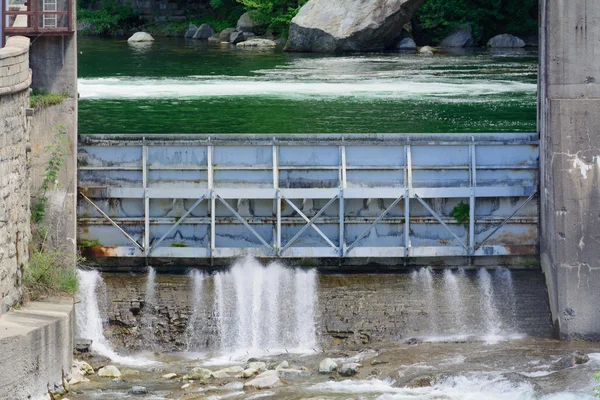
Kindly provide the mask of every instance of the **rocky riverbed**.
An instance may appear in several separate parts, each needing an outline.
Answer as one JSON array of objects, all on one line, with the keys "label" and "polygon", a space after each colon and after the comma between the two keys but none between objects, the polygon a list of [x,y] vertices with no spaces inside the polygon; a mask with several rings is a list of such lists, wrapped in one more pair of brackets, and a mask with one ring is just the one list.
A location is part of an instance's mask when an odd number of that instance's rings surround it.
[{"label": "rocky riverbed", "polygon": [[600,344],[527,338],[520,340],[489,344],[481,342],[421,342],[414,340],[401,344],[384,344],[346,348],[325,352],[316,349],[310,354],[270,354],[265,350],[264,356],[252,358],[234,358],[228,355],[207,353],[156,353],[140,354],[129,359],[132,365],[114,364],[111,360],[81,352],[77,357],[86,361],[93,370],[82,364],[75,365],[73,373],[83,378],[73,382],[64,398],[72,399],[115,399],[119,398],[160,399],[246,399],[263,398],[286,399],[326,399],[349,398],[380,399],[563,399],[592,398],[593,372],[600,370]]}]

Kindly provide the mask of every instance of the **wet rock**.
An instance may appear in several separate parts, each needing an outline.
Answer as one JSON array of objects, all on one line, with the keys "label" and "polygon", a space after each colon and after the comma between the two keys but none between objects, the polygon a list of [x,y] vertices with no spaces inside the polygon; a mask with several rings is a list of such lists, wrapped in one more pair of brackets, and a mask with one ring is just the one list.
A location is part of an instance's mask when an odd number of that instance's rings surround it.
[{"label": "wet rock", "polygon": [[337,370],[338,366],[331,358],[326,358],[319,364],[319,368],[318,372],[321,374],[329,374],[336,370]]},{"label": "wet rock", "polygon": [[130,391],[131,394],[136,395],[143,395],[148,394],[148,391],[146,387],[142,386],[133,386]]},{"label": "wet rock", "polygon": [[187,383],[181,386],[182,391],[183,390],[184,390],[190,387],[192,385],[189,383]]},{"label": "wet rock", "polygon": [[82,361],[74,360],[72,366],[72,371],[75,373],[79,373],[82,375],[91,375],[95,372],[91,365],[84,361]]},{"label": "wet rock", "polygon": [[284,361],[277,365],[276,370],[289,368],[290,366],[288,362],[284,360]]},{"label": "wet rock", "polygon": [[358,373],[359,369],[360,366],[361,368],[361,364],[357,363],[346,363],[342,365],[342,366],[338,371],[338,373],[342,376],[352,376]]},{"label": "wet rock", "polygon": [[102,377],[117,378],[121,377],[121,373],[118,368],[112,365],[108,365],[108,366],[103,367],[98,370],[98,376]]},{"label": "wet rock", "polygon": [[279,380],[278,372],[273,370],[269,370],[262,373],[255,378],[248,382],[244,383],[244,388],[257,389],[269,389],[278,387],[283,385],[280,379]]},{"label": "wet rock", "polygon": [[267,367],[265,362],[257,361],[253,361],[255,362],[249,362],[246,367],[246,368],[255,369],[260,372],[264,372],[265,371]]},{"label": "wet rock", "polygon": [[473,46],[475,41],[473,37],[473,33],[472,28],[470,24],[466,24],[453,31],[450,35],[443,39],[439,46],[443,48],[456,48],[469,47]]},{"label": "wet rock", "polygon": [[436,51],[435,49],[429,46],[423,46],[418,50],[418,54],[424,56],[432,56]]},{"label": "wet rock", "polygon": [[486,46],[496,48],[520,48],[525,47],[526,44],[523,40],[516,36],[508,34],[503,34],[492,37],[488,42]]},{"label": "wet rock", "polygon": [[423,4],[425,0],[340,0],[333,2],[329,0],[310,0],[299,11],[291,22],[286,50],[291,51],[333,52],[354,51],[375,51],[396,46],[401,33],[400,27],[410,21],[414,12]]},{"label": "wet rock", "polygon": [[75,340],[74,346],[76,351],[80,353],[88,353],[92,344],[92,340],[79,338]]},{"label": "wet rock", "polygon": [[73,373],[72,372],[71,377],[68,382],[68,385],[76,385],[80,383],[87,382],[91,381],[90,380],[86,378],[80,373]]},{"label": "wet rock", "polygon": [[241,372],[242,379],[243,378],[249,378],[259,373],[258,370],[257,370],[253,368],[248,368]]},{"label": "wet rock", "polygon": [[170,373],[163,375],[162,378],[167,379],[173,379],[177,377],[177,374],[175,373]]},{"label": "wet rock", "polygon": [[235,46],[242,47],[248,47],[269,48],[276,47],[276,43],[273,41],[268,39],[258,38],[252,38],[250,39],[239,43]]},{"label": "wet rock", "polygon": [[389,363],[386,361],[377,360],[373,360],[371,363],[372,366],[380,365]]},{"label": "wet rock", "polygon": [[417,46],[415,42],[412,38],[403,38],[399,43],[397,47],[398,49],[403,50],[414,50],[418,47]]},{"label": "wet rock", "polygon": [[213,374],[212,371],[204,368],[198,367],[191,369],[191,371],[183,378],[186,379],[193,380],[197,380],[201,382],[204,382],[211,378]]},{"label": "wet rock", "polygon": [[229,42],[233,44],[236,44],[242,42],[246,40],[246,37],[244,32],[243,32],[236,31],[231,34]]},{"label": "wet rock", "polygon": [[577,365],[585,364],[589,361],[589,357],[585,354],[579,351],[575,351],[575,352],[568,356],[562,358],[550,366],[550,370],[555,371],[573,367]]},{"label": "wet rock", "polygon": [[310,371],[309,371],[305,368],[300,369],[286,368],[281,368],[276,370],[278,374],[279,377],[285,379],[293,379],[310,377],[311,375]]},{"label": "wet rock", "polygon": [[189,24],[189,25],[188,29],[184,35],[185,38],[192,38],[195,34],[198,29],[198,27],[197,26],[193,24]]},{"label": "wet rock", "polygon": [[196,39],[207,39],[213,36],[215,33],[214,29],[209,25],[207,24],[202,24],[197,30],[193,37],[191,38]]},{"label": "wet rock", "polygon": [[135,32],[128,40],[128,42],[150,42],[154,41],[154,39],[149,33],[143,32]]},{"label": "wet rock", "polygon": [[427,376],[423,376],[415,378],[409,382],[406,386],[409,388],[417,388],[430,387],[434,385],[436,381],[436,378],[432,376],[428,375]]},{"label": "wet rock", "polygon": [[403,343],[410,345],[416,345],[422,343],[422,341],[416,338],[409,338]]},{"label": "wet rock", "polygon": [[229,42],[231,34],[235,31],[235,28],[228,28],[224,30],[219,34],[219,40],[222,42]]}]

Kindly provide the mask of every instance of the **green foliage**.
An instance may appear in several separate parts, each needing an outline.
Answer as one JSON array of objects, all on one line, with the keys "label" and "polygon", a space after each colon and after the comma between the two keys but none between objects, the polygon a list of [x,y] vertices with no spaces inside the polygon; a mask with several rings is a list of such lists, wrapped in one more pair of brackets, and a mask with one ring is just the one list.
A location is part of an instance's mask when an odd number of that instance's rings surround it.
[{"label": "green foliage", "polygon": [[189,247],[184,243],[172,243],[170,246],[170,247],[175,248],[184,248]]},{"label": "green foliage", "polygon": [[469,218],[470,214],[470,208],[468,204],[464,204],[462,200],[458,205],[454,207],[451,213],[451,215],[459,224],[462,223],[466,222]]},{"label": "green foliage", "polygon": [[531,35],[537,33],[537,0],[427,0],[415,16],[416,27],[432,38],[433,43],[438,43],[446,36],[461,25],[468,24],[472,26],[475,40],[482,44],[496,34],[508,33],[520,35]]},{"label": "green foliage", "polygon": [[58,184],[58,176],[61,168],[64,162],[64,158],[68,153],[68,142],[66,132],[66,127],[62,125],[55,125],[56,132],[52,145],[46,147],[45,151],[50,154],[45,173],[43,175],[42,183],[32,202],[32,221],[37,224],[42,222],[45,216],[48,199],[47,195],[49,191]]},{"label": "green foliage", "polygon": [[97,9],[91,9],[96,5],[96,1],[90,1],[80,0],[78,3],[78,22],[83,23],[84,28],[80,31],[84,35],[107,35],[114,34],[121,30],[125,31],[134,27],[140,20],[129,3],[123,5],[119,5],[116,0],[108,0],[103,2],[101,8]]},{"label": "green foliage", "polygon": [[81,247],[93,247],[102,246],[101,242],[97,239],[91,239],[78,238],[78,246]]},{"label": "green foliage", "polygon": [[289,25],[291,21],[301,8],[309,0],[236,0],[245,6],[251,13],[252,18],[261,25],[265,27],[276,35],[286,35]]},{"label": "green foliage", "polygon": [[49,93],[41,91],[37,89],[32,89],[30,96],[30,107],[33,108],[58,104],[69,97],[67,93]]},{"label": "green foliage", "polygon": [[51,250],[42,245],[42,248],[35,248],[30,254],[29,264],[23,269],[23,283],[31,300],[36,300],[44,296],[63,295],[74,295],[77,290],[77,278],[75,269],[73,256],[59,250]]},{"label": "green foliage", "polygon": [[[596,397],[600,397],[600,385],[598,385],[593,388],[592,389],[593,395]],[[593,375],[596,380],[600,381],[600,373],[596,373]]]}]

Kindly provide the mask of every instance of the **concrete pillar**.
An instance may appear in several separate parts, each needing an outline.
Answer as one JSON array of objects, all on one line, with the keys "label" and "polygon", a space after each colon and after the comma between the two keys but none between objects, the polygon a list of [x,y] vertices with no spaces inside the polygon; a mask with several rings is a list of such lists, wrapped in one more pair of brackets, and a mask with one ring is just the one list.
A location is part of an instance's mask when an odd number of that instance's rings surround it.
[{"label": "concrete pillar", "polygon": [[541,140],[541,263],[546,276],[554,324],[561,337],[567,339],[581,338],[600,339],[600,23],[600,0],[540,0],[541,25],[540,46],[539,125]]}]

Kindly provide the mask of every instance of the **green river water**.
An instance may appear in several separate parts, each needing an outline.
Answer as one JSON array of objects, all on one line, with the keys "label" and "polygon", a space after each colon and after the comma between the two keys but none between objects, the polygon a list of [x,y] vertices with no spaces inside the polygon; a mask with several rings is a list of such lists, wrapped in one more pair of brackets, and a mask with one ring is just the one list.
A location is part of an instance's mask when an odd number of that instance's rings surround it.
[{"label": "green river water", "polygon": [[410,53],[384,53],[336,55],[288,54],[278,50],[246,50],[227,45],[216,45],[180,38],[158,38],[153,44],[131,46],[124,40],[85,38],[79,40],[79,133],[364,133],[519,132],[536,130],[536,101],[537,51],[524,50],[495,52],[476,50],[461,54],[443,53],[430,58]]}]

